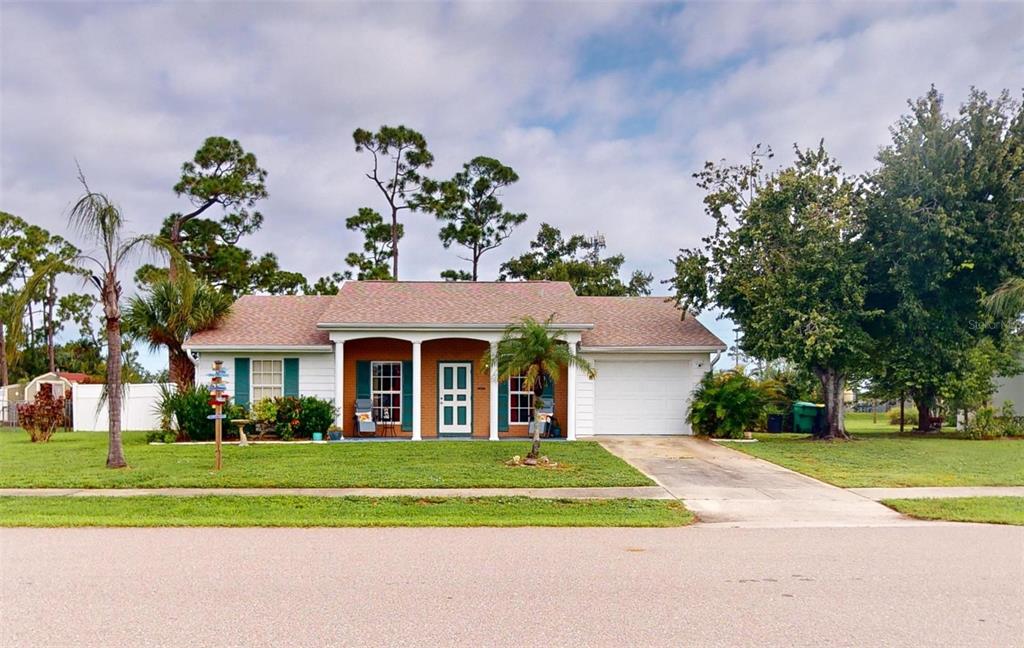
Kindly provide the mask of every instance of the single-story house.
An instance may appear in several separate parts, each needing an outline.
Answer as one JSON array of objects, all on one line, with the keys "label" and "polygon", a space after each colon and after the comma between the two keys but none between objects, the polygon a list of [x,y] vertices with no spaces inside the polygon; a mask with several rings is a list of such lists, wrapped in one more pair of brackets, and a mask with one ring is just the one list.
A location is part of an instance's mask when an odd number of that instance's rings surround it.
[{"label": "single-story house", "polygon": [[341,404],[337,423],[350,437],[357,399],[372,399],[374,418],[395,420],[396,435],[415,440],[438,437],[495,439],[527,436],[533,395],[523,390],[519,378],[499,381],[496,372],[483,371],[480,359],[495,348],[507,326],[529,316],[541,321],[553,316],[553,326],[562,331],[572,353],[582,354],[597,370],[593,380],[580,370],[563,370],[545,401],[553,399],[554,413],[566,439],[601,434],[690,434],[685,418],[691,391],[726,345],[691,316],[685,317],[663,297],[578,297],[567,282],[424,282],[346,281],[335,296],[244,296],[236,302],[230,315],[216,328],[193,335],[185,346],[196,363],[197,383],[207,383],[213,360],[223,360],[228,388],[237,403],[247,405],[267,396],[315,395]]}]

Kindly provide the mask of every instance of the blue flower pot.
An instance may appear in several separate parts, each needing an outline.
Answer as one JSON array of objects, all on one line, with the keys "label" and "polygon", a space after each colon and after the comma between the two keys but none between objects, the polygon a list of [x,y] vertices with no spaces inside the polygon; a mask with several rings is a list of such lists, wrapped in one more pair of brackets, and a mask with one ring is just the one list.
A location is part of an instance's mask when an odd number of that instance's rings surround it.
[{"label": "blue flower pot", "polygon": [[312,437],[313,441],[322,441],[323,439],[323,433],[321,432],[313,432]]}]

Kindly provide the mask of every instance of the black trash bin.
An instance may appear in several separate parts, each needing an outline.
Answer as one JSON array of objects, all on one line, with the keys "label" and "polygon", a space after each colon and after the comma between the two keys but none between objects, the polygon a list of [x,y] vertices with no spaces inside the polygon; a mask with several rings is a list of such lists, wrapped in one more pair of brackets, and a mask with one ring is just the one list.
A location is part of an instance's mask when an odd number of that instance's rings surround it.
[{"label": "black trash bin", "polygon": [[767,418],[767,432],[772,433],[779,433],[783,432],[784,418],[783,414],[769,414]]}]

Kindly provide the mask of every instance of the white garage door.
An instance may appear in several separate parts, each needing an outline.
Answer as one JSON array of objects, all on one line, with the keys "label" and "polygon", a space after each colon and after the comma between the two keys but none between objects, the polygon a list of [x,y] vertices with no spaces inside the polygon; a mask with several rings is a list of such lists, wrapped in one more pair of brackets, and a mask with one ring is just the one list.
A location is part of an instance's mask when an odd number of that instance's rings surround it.
[{"label": "white garage door", "polygon": [[689,398],[697,380],[691,359],[678,357],[669,359],[661,357],[648,359],[632,359],[624,360],[599,358],[596,364],[597,374],[595,382],[595,413],[594,430],[596,434],[630,434],[667,435],[690,434],[690,429],[685,420]]}]

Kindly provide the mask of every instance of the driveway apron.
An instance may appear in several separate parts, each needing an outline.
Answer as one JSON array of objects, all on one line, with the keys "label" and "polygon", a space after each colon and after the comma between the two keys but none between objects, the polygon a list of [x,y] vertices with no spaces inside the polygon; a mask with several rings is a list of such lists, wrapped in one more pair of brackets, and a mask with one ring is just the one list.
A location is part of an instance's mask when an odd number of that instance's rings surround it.
[{"label": "driveway apron", "polygon": [[920,524],[862,495],[833,486],[711,441],[689,437],[603,436],[596,439],[607,449],[647,474],[693,511],[703,523],[723,526],[765,528],[804,527],[860,527]]}]

